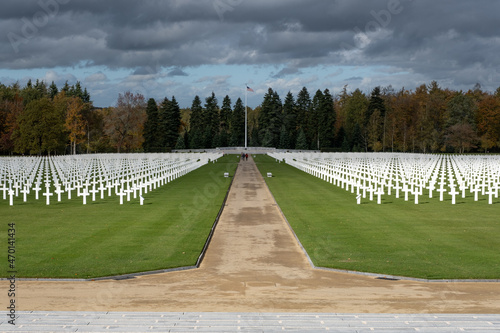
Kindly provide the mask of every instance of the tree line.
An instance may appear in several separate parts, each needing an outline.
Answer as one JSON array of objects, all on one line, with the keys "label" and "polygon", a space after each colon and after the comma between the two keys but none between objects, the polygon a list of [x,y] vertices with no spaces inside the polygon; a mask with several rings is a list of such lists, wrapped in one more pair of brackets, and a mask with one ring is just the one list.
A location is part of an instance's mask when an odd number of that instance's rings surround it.
[{"label": "tree line", "polygon": [[[295,96],[289,91],[282,101],[277,91],[269,88],[260,105],[254,109],[248,108],[248,145],[289,149],[366,152],[370,151],[431,152],[500,152],[500,88],[493,93],[483,91],[479,85],[466,92],[441,88],[436,82],[420,86],[413,90],[401,89],[396,91],[391,87],[375,87],[368,95],[357,89],[348,93],[346,85],[336,97],[328,89],[316,91],[312,96],[305,86]],[[78,82],[74,85],[65,84],[60,90],[53,82],[49,85],[38,80],[33,84],[30,80],[23,88],[16,84],[6,86],[0,83],[0,154],[67,154],[105,152],[165,152],[175,149],[200,149],[231,146],[240,147],[245,143],[245,108],[240,97],[233,103],[227,94],[220,105],[215,93],[203,99],[195,95],[190,108],[180,108],[174,96],[159,101],[129,92],[119,94],[116,107],[95,108],[86,89]]]}]

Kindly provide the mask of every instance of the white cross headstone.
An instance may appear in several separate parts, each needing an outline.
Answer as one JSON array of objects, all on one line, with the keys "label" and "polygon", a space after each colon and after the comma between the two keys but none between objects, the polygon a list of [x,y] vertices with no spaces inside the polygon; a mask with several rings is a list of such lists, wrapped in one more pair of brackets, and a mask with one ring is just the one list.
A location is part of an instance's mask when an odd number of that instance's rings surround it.
[{"label": "white cross headstone", "polygon": [[372,201],[373,201],[373,195],[376,190],[375,188],[371,187],[369,187],[367,191],[369,192],[369,200]]},{"label": "white cross headstone", "polygon": [[17,197],[19,194],[19,190],[21,187],[19,183],[17,182],[15,182],[13,186],[13,187],[15,190],[15,196]]},{"label": "white cross headstone", "polygon": [[384,194],[383,187],[381,187],[379,188],[378,189],[376,193],[377,195],[377,204],[381,204],[381,196]]},{"label": "white cross headstone", "polygon": [[90,194],[88,190],[88,187],[85,187],[83,191],[80,195],[83,196],[83,205],[86,205],[87,201],[87,196],[91,195]]},{"label": "white cross headstone", "polygon": [[493,187],[489,187],[488,191],[485,193],[488,194],[489,200],[488,199],[488,204],[493,204],[493,196],[494,196],[496,191],[495,190]]},{"label": "white cross headstone", "polygon": [[440,201],[443,201],[444,199],[444,192],[447,192],[445,191],[447,190],[442,187],[441,187],[438,189],[437,190],[440,194]]},{"label": "white cross headstone", "polygon": [[429,184],[428,191],[429,189],[429,198],[433,198],[433,190],[435,190],[435,182],[433,181],[432,180]]},{"label": "white cross headstone", "polygon": [[27,195],[29,192],[29,187],[26,185],[25,185],[23,190],[20,191],[23,193],[23,202],[26,202],[27,200]]},{"label": "white cross headstone", "polygon": [[12,206],[13,206],[13,200],[15,192],[15,191],[11,189],[10,188],[8,192],[9,198],[9,205]]},{"label": "white cross headstone", "polygon": [[39,191],[41,190],[40,185],[41,184],[37,182],[35,185],[36,186],[32,189],[35,191],[35,199],[38,200],[39,200]]},{"label": "white cross headstone", "polygon": [[414,196],[414,204],[418,204],[419,202],[419,195],[423,194],[423,188],[417,186],[412,193]]},{"label": "white cross headstone", "polygon": [[106,189],[106,187],[103,182],[101,182],[99,188],[100,194],[100,198],[103,199],[104,199],[104,192]]},{"label": "white cross headstone", "polygon": [[121,191],[118,193],[115,194],[118,195],[120,198],[120,205],[123,205],[123,198],[126,194],[123,190],[122,188]]},{"label": "white cross headstone", "polygon": [[5,185],[7,184],[3,184],[2,188],[0,188],[1,191],[3,191],[3,200],[6,200],[6,195],[9,188]]},{"label": "white cross headstone", "polygon": [[466,197],[466,193],[465,191],[467,188],[464,181],[461,181],[459,184],[459,190],[460,190],[462,194],[462,198],[465,198]]},{"label": "white cross headstone", "polygon": [[99,191],[97,188],[96,190],[95,183],[92,188],[93,189],[88,191],[92,194],[92,201],[95,201],[95,197],[96,193],[100,192]]},{"label": "white cross headstone", "polygon": [[402,192],[403,191],[405,195],[405,201],[408,201],[409,199],[409,192],[411,191],[408,187],[406,183],[403,184],[403,188]]},{"label": "white cross headstone", "polygon": [[398,181],[396,181],[396,186],[394,186],[394,188],[396,191],[396,198],[399,198],[400,194],[400,190],[403,188],[400,186]]},{"label": "white cross headstone", "polygon": [[127,186],[127,190],[123,191],[126,193],[127,201],[130,201],[130,194],[134,191],[129,187],[131,186]]},{"label": "white cross headstone", "polygon": [[471,192],[475,193],[474,194],[474,201],[478,201],[478,194],[481,190],[479,186],[475,186],[477,187],[471,188]]},{"label": "white cross headstone", "polygon": [[57,195],[57,199],[59,203],[61,200],[61,194],[64,193],[64,190],[61,189],[59,184],[58,185],[57,183],[55,192]]},{"label": "white cross headstone", "polygon": [[460,194],[459,191],[458,193],[453,185],[451,188],[451,191],[447,192],[452,196],[452,204],[455,205],[456,201],[456,195]]},{"label": "white cross headstone", "polygon": [[42,194],[46,197],[46,205],[50,205],[50,196],[54,195],[52,194],[54,193],[50,193],[50,189],[47,185],[46,190],[46,192]]}]

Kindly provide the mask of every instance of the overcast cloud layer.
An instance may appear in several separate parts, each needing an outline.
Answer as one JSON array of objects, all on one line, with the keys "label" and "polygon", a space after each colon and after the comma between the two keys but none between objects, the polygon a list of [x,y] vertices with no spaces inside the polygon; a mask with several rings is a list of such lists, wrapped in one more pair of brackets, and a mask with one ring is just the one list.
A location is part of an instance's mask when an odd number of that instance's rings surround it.
[{"label": "overcast cloud layer", "polygon": [[500,86],[500,25],[499,21],[500,1],[496,0],[261,0],[180,0],[176,1],[88,0],[3,0],[0,15],[0,82],[8,84],[18,81],[22,84],[29,78],[56,82],[60,86],[67,80],[71,84],[78,80],[88,88],[96,105],[113,105],[119,93],[128,90],[157,98],[174,95],[181,101],[181,106],[188,106],[196,93],[204,98],[214,91],[220,99],[228,93],[232,98],[243,97],[243,87],[246,82],[257,92],[250,97],[254,105],[260,103],[263,94],[269,86],[284,95],[289,90],[296,94],[304,85],[311,90],[328,88],[336,93],[347,83],[351,89],[360,88],[367,92],[376,85],[412,88],[436,80],[442,87],[467,90],[479,82],[485,90],[493,91]]}]

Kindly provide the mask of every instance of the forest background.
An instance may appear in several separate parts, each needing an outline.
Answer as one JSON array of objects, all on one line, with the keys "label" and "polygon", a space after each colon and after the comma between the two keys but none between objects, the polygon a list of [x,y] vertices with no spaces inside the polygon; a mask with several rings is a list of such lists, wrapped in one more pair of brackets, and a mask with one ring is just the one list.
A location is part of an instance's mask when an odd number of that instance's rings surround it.
[{"label": "forest background", "polygon": [[[494,93],[481,90],[479,83],[468,91],[455,91],[441,87],[434,81],[411,90],[403,89],[395,90],[391,87],[375,87],[368,95],[357,89],[349,93],[345,85],[340,94],[333,96],[328,89],[311,93],[305,87],[295,96],[289,91],[283,99],[270,87],[260,105],[252,109],[248,107],[248,145],[289,149],[355,152],[409,152],[432,153],[500,152],[500,87]],[[0,83],[0,155],[42,155],[121,152],[168,152],[174,149],[203,149],[219,147],[243,147],[245,138],[245,107],[240,97],[234,102],[226,95],[220,104],[214,92],[203,100],[198,96],[194,97],[190,108],[180,108],[174,96],[158,100],[129,92],[119,94],[116,106],[103,108],[95,107],[87,90],[78,82],[74,85],[65,84],[62,88],[38,80],[21,87],[17,84],[7,86]]]}]

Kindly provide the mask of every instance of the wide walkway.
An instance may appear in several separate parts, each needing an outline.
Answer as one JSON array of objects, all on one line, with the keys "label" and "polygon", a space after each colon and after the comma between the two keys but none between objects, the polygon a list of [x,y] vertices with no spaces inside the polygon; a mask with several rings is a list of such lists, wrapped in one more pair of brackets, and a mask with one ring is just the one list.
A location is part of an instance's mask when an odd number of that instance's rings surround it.
[{"label": "wide walkway", "polygon": [[[19,323],[29,323],[23,328],[38,331],[34,323],[64,323],[68,331],[84,315],[89,322],[95,320],[96,326],[88,324],[87,330],[99,331],[108,325],[113,331],[128,320],[145,320],[151,326],[138,328],[138,332],[145,329],[167,330],[157,327],[152,323],[175,323],[187,320],[186,331],[198,327],[191,317],[210,318],[224,322],[227,317],[232,328],[243,327],[255,329],[254,325],[270,323],[269,330],[275,330],[280,322],[278,313],[289,313],[299,328],[313,320],[317,324],[335,322],[329,329],[356,317],[352,315],[333,315],[333,313],[366,313],[359,316],[358,331],[380,327],[391,328],[378,324],[369,325],[371,320],[403,324],[398,318],[415,318],[435,328],[442,324],[434,324],[434,319],[447,318],[444,322],[466,322],[455,327],[467,328],[476,325],[499,329],[499,316],[435,316],[434,314],[500,314],[500,283],[425,283],[413,281],[392,281],[363,276],[313,269],[292,234],[267,188],[251,157],[246,161],[240,162],[225,208],[203,262],[199,269],[142,276],[126,280],[111,280],[87,282],[46,281],[18,281],[18,292],[16,296]],[[9,328],[4,311],[0,331]],[[236,325],[241,315],[250,326]],[[6,290],[8,281],[0,281],[0,290]],[[373,316],[368,313],[411,314]],[[1,308],[5,309],[7,297],[2,298]],[[413,313],[432,314],[428,316],[410,315]],[[309,313],[324,313],[317,317]],[[38,315],[42,321],[32,321]],[[46,311],[78,311],[74,312],[50,312]],[[163,320],[172,316],[173,321]],[[208,323],[204,328],[210,330]]]}]

